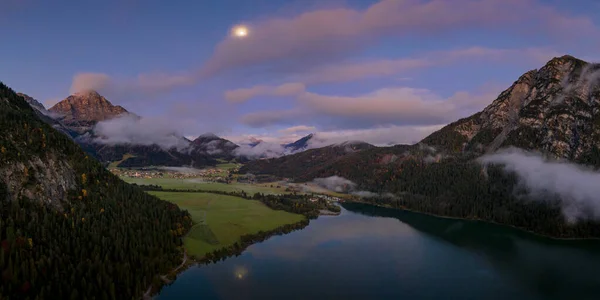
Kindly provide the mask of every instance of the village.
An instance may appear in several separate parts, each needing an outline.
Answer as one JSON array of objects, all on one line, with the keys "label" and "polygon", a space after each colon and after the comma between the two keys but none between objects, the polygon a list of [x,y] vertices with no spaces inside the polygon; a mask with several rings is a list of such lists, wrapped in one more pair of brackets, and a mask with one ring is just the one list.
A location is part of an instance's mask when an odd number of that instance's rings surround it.
[{"label": "village", "polygon": [[211,181],[226,181],[229,174],[229,172],[225,170],[216,168],[202,169],[195,170],[192,172],[184,172],[163,168],[141,168],[133,169],[111,168],[110,171],[114,174],[120,177],[138,178],[143,179],[166,178],[184,179],[193,178],[200,178],[207,179]]}]

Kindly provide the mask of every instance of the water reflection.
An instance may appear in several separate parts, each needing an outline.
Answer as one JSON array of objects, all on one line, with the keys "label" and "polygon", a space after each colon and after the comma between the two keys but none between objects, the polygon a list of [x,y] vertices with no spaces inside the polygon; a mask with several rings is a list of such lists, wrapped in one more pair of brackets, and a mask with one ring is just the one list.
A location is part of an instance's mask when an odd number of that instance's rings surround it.
[{"label": "water reflection", "polygon": [[336,217],[322,217],[314,221],[305,229],[281,236],[277,236],[250,247],[241,255],[216,264],[189,269],[161,292],[160,299],[373,299],[597,299],[596,295],[600,294],[600,282],[595,275],[600,268],[600,248],[598,242],[557,241],[538,237],[508,228],[480,223],[437,218],[418,214],[355,204],[345,204],[341,215]]},{"label": "water reflection", "polygon": [[244,279],[247,275],[248,274],[248,270],[246,267],[242,266],[236,266],[235,269],[234,274],[236,278],[240,280]]},{"label": "water reflection", "polygon": [[600,241],[574,241],[556,240],[538,236],[510,228],[481,222],[439,218],[409,212],[399,211],[358,204],[348,204],[343,207],[355,213],[371,216],[386,217],[398,219],[403,223],[431,236],[467,250],[485,259],[501,275],[514,283],[541,295],[545,298],[566,299],[598,299],[600,295],[600,279],[597,275],[600,268]]}]

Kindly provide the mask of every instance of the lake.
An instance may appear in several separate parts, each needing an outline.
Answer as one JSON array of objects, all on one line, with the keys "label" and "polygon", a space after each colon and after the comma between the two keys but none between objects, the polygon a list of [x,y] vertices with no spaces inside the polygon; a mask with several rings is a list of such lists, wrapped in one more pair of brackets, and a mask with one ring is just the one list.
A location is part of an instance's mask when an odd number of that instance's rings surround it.
[{"label": "lake", "polygon": [[438,218],[420,214],[359,204],[344,204],[341,216],[324,216],[312,221],[305,229],[281,236],[275,236],[261,243],[250,246],[243,254],[214,264],[191,268],[179,275],[174,283],[163,288],[157,299],[173,299],[600,299],[600,241],[559,241],[540,237],[502,226],[477,222]]}]

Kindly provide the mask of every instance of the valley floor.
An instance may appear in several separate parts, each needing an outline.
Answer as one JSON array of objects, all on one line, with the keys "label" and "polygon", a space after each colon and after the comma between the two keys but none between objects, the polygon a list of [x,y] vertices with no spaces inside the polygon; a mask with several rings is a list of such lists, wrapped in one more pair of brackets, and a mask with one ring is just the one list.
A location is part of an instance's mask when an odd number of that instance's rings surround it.
[{"label": "valley floor", "polygon": [[288,224],[293,224],[301,221],[306,218],[301,215],[270,209],[260,202],[232,196],[207,193],[164,192],[152,191],[148,193],[176,204],[182,209],[188,210],[195,224],[184,239],[184,244],[188,254],[197,258],[201,258],[208,253],[235,244],[243,235],[254,234],[260,231],[269,231]]}]

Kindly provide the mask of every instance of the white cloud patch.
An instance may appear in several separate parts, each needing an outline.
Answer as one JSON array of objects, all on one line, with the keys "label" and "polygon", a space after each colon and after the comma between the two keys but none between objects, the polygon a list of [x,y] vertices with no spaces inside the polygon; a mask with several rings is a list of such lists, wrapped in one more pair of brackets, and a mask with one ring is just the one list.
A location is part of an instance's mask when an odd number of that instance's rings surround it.
[{"label": "white cloud patch", "polygon": [[497,164],[504,165],[506,171],[517,173],[520,183],[528,189],[529,195],[535,199],[544,199],[548,196],[557,196],[561,199],[562,211],[567,220],[573,222],[581,218],[591,218],[596,219],[600,218],[600,184],[600,173],[580,165],[547,159],[540,155],[514,148],[509,148],[490,155],[483,156],[478,160],[483,164]]},{"label": "white cloud patch", "polygon": [[189,142],[184,139],[182,135],[177,132],[177,130],[170,126],[169,120],[154,118],[139,118],[135,116],[128,115],[100,122],[94,127],[94,132],[101,137],[94,140],[99,143],[110,144],[158,145],[164,149],[170,149],[174,147],[181,150],[189,146]]},{"label": "white cloud patch", "polygon": [[329,190],[337,192],[347,192],[351,191],[355,188],[356,184],[349,180],[342,177],[336,176],[332,176],[325,178],[316,178],[312,181],[318,185]]},{"label": "white cloud patch", "polygon": [[243,144],[239,144],[239,147],[234,150],[234,155],[246,157],[250,159],[269,158],[280,157],[286,152],[282,145],[263,141],[255,145]]},{"label": "white cloud patch", "polygon": [[[354,195],[363,198],[369,198],[378,197],[381,195],[376,193],[368,191],[364,191],[356,190],[357,185],[353,182],[345,178],[337,176],[332,176],[325,178],[315,178],[312,182],[325,189],[336,192],[341,193],[346,193]],[[387,197],[394,197],[390,194],[386,194]]]}]

